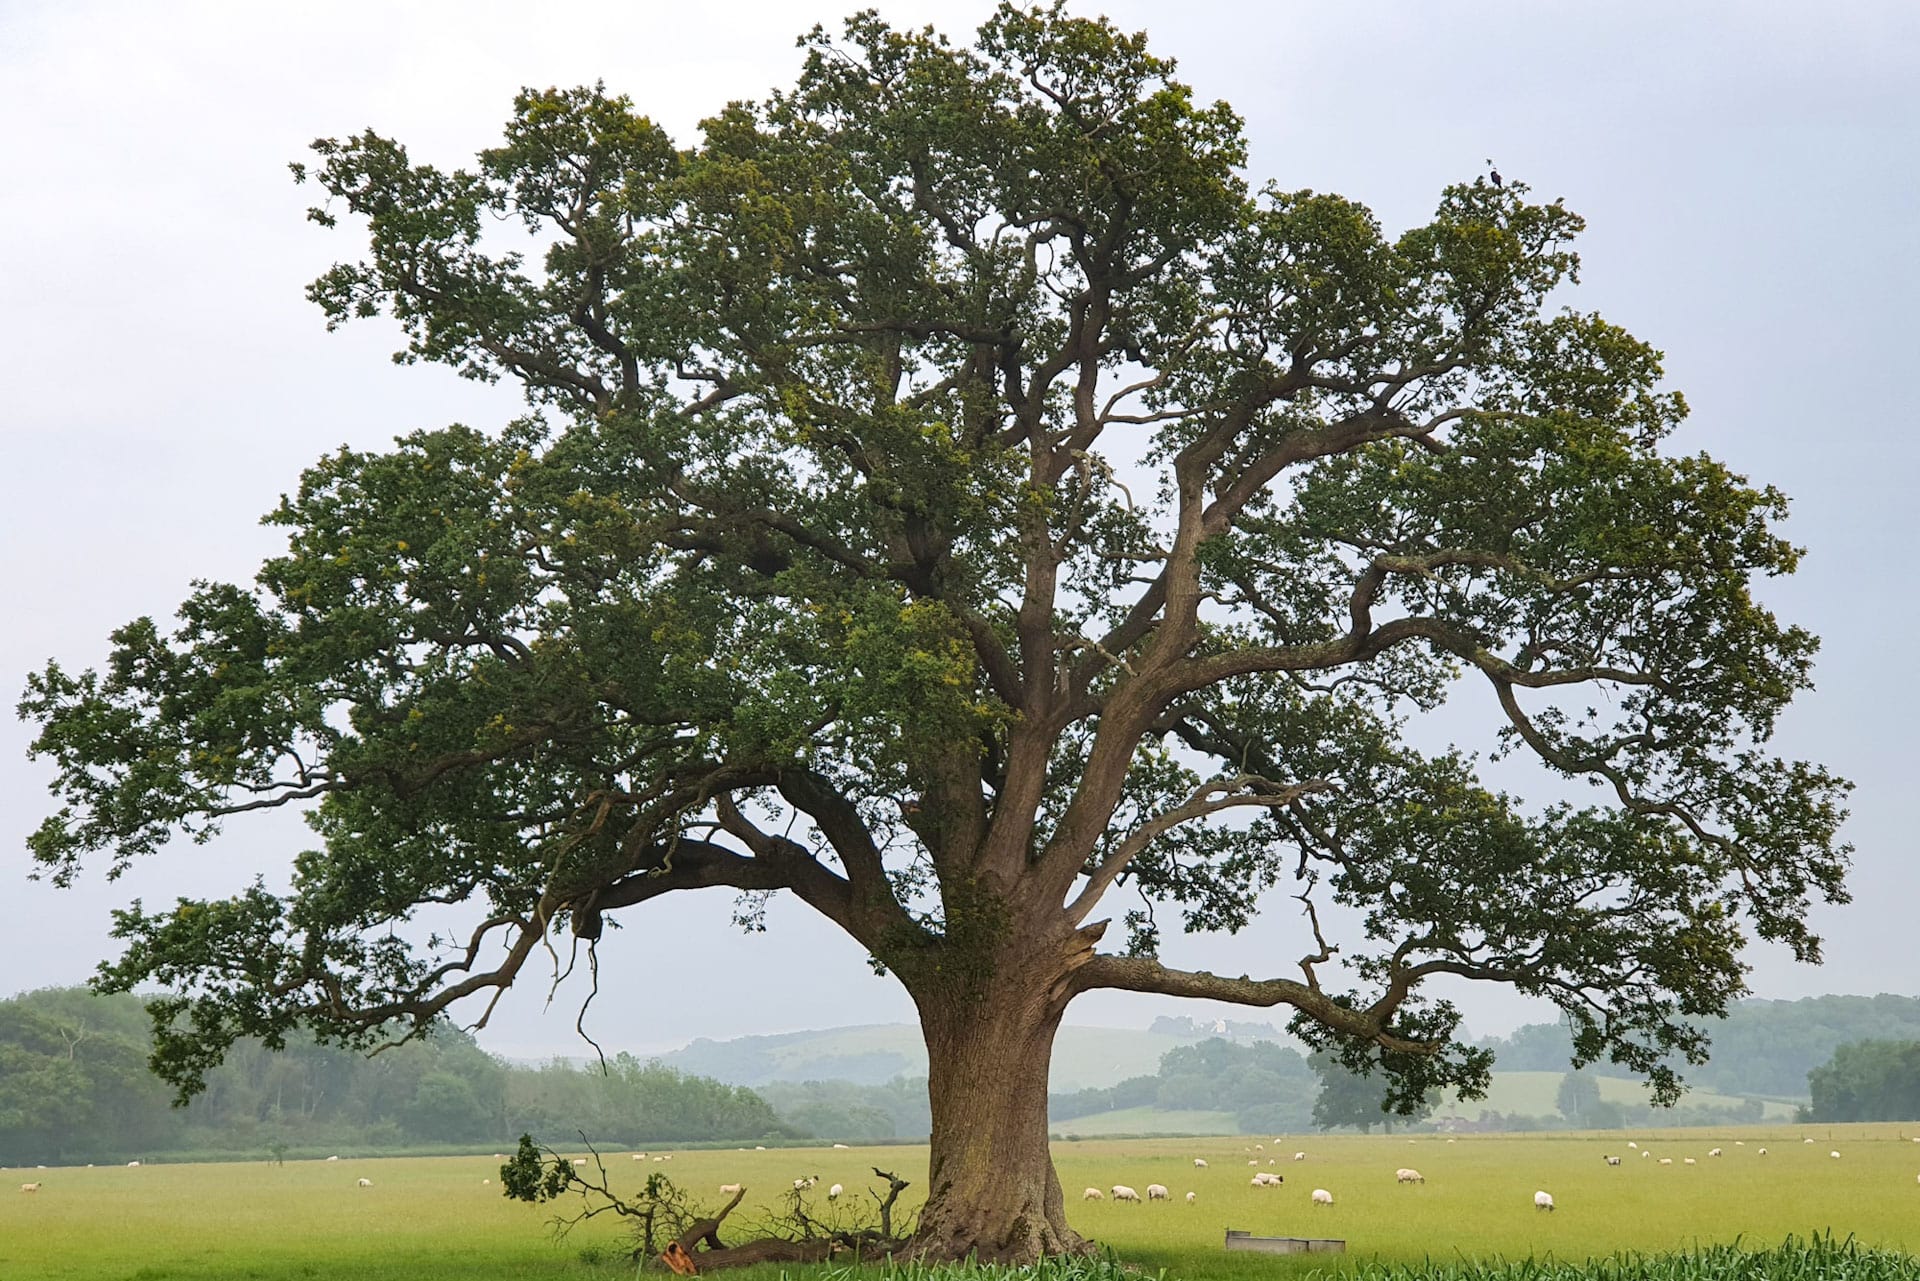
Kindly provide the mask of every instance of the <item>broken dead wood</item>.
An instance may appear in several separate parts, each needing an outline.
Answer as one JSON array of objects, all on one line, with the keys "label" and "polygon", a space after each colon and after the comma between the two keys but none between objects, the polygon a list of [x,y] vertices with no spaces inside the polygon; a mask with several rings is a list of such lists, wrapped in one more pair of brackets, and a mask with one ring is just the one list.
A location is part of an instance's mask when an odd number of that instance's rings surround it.
[{"label": "broken dead wood", "polygon": [[819,1263],[830,1259],[877,1260],[906,1250],[908,1241],[893,1235],[891,1213],[900,1195],[911,1184],[891,1173],[875,1168],[875,1173],[889,1182],[885,1198],[873,1193],[879,1204],[880,1229],[831,1229],[808,1216],[797,1202],[789,1216],[804,1234],[797,1237],[766,1237],[731,1246],[722,1242],[718,1232],[723,1221],[739,1205],[747,1190],[742,1186],[716,1215],[694,1222],[658,1256],[664,1265],[681,1275],[765,1263]]}]

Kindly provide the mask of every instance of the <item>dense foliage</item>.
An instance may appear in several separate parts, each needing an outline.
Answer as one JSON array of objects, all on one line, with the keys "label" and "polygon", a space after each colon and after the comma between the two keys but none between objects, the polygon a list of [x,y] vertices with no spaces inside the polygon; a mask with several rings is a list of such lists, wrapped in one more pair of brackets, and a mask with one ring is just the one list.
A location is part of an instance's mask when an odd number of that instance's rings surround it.
[{"label": "dense foliage", "polygon": [[45,989],[0,1002],[0,1165],[112,1162],[164,1153],[219,1152],[257,1155],[333,1147],[359,1152],[445,1145],[507,1146],[528,1130],[555,1144],[575,1144],[581,1130],[603,1144],[795,1138],[810,1132],[785,1121],[755,1092],[619,1056],[603,1071],[596,1065],[514,1066],[480,1050],[467,1035],[449,1027],[371,1058],[297,1037],[276,1053],[253,1041],[237,1043],[188,1108],[171,1108],[169,1093],[148,1069],[152,1031],[140,1000],[129,996],[102,996],[83,989]]},{"label": "dense foliage", "polygon": [[1811,1096],[1810,1119],[1816,1121],[1920,1121],[1920,1041],[1868,1040],[1839,1045],[1829,1062],[1813,1069],[1807,1076]]}]

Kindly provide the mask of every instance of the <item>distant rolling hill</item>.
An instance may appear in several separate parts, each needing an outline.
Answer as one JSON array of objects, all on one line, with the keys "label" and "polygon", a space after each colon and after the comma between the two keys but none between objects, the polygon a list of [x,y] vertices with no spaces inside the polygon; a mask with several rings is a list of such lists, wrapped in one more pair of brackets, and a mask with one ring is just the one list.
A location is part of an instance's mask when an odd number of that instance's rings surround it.
[{"label": "distant rolling hill", "polygon": [[[661,1062],[685,1072],[715,1077],[730,1084],[756,1086],[778,1081],[842,1080],[871,1085],[883,1084],[897,1076],[923,1076],[927,1073],[926,1054],[918,1027],[908,1024],[880,1024],[718,1040],[698,1039],[683,1049],[659,1056]],[[1156,1031],[1068,1025],[1056,1037],[1050,1087],[1055,1093],[1109,1087],[1129,1077],[1154,1074],[1167,1050],[1217,1035],[1213,1031],[1167,1020]],[[1270,1033],[1258,1039],[1278,1039]]]}]

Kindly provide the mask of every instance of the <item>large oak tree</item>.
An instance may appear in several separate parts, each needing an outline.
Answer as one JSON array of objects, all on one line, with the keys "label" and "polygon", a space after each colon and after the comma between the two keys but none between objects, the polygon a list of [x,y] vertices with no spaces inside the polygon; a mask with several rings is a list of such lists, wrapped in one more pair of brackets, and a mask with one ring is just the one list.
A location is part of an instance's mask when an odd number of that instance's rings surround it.
[{"label": "large oak tree", "polygon": [[[522,93],[500,146],[446,171],[374,132],[316,143],[317,222],[363,228],[369,248],[310,288],[332,323],[389,316],[407,335],[399,356],[525,387],[528,415],[491,432],[455,427],[321,460],[269,518],[289,539],[251,586],[199,584],[171,628],[132,622],[102,672],[45,668],[23,699],[63,803],[32,840],[43,871],[62,882],[98,854],[112,868],[249,811],[305,806],[318,839],[284,887],[120,915],[106,986],[158,985],[159,1069],[189,1091],[236,1037],[307,1028],[350,1045],[409,1030],[503,989],[551,942],[592,947],[606,920],[683,890],[792,895],[845,931],[912,994],[930,1051],[933,1137],[923,1245],[1001,1259],[1079,1248],[1046,1149],[1046,1063],[1060,1017],[1079,993],[1119,989],[1287,1008],[1308,1043],[1387,1073],[1398,1104],[1487,1074],[1429,980],[1502,982],[1561,1006],[1582,1061],[1605,1056],[1675,1084],[1666,1063],[1701,1050],[1697,1024],[1743,991],[1742,942],[1753,933],[1816,960],[1805,908],[1842,899],[1841,780],[1765,750],[1779,712],[1807,682],[1816,640],[1756,603],[1754,584],[1795,568],[1780,496],[1670,442],[1685,405],[1660,386],[1659,352],[1596,315],[1559,308],[1581,219],[1492,176],[1446,188],[1431,222],[1393,236],[1348,198],[1247,183],[1241,122],[1225,104],[1202,105],[1138,36],[1055,11],[1001,9],[968,48],[857,16],[839,39],[816,31],[794,88],[720,111],[686,147],[601,88]],[[1538,762],[1550,802],[1530,805],[1482,780],[1472,754],[1416,750],[1405,731],[1447,701],[1484,708],[1509,752]],[[1234,979],[1159,962],[1158,924],[1236,931],[1277,902],[1271,973]],[[425,903],[468,910],[471,935],[428,942],[391,929]]]}]

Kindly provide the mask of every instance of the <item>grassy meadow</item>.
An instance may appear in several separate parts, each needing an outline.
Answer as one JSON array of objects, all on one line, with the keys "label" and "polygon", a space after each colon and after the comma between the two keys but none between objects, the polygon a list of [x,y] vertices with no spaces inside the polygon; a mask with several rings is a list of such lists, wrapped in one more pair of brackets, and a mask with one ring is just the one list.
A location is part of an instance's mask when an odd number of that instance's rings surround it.
[{"label": "grassy meadow", "polygon": [[[1071,1221],[1130,1261],[1185,1277],[1300,1276],[1313,1269],[1386,1262],[1532,1256],[1577,1260],[1625,1250],[1657,1252],[1738,1239],[1757,1248],[1821,1230],[1920,1255],[1920,1129],[1910,1126],[1766,1126],[1740,1130],[1613,1133],[1602,1136],[1327,1137],[1092,1140],[1055,1145]],[[337,1161],[7,1170],[0,1188],[0,1275],[9,1281],[365,1278],[370,1281],[631,1276],[631,1267],[614,1262],[621,1230],[607,1215],[556,1243],[546,1226],[554,1211],[501,1198],[496,1161],[488,1156],[361,1160],[345,1154]],[[638,1186],[645,1173],[661,1171],[713,1203],[720,1183],[742,1181],[751,1189],[746,1207],[771,1204],[793,1178],[813,1173],[856,1192],[872,1184],[875,1163],[924,1185],[923,1146],[848,1150],[681,1151],[667,1164],[609,1156],[616,1187]],[[1221,1252],[1227,1226],[1265,1234],[1343,1237],[1351,1253],[1298,1260]],[[1157,1183],[1173,1190],[1173,1202],[1135,1205],[1082,1201],[1082,1188]],[[1251,1188],[1249,1160],[1286,1177],[1278,1189]],[[1393,1171],[1404,1164],[1424,1173],[1425,1185],[1398,1185]],[[1531,1204],[1535,1189],[1551,1191],[1559,1208],[1542,1214]],[[1334,1194],[1331,1208],[1309,1205],[1316,1186]],[[14,1190],[34,1179],[44,1184],[37,1195]],[[1604,1152],[1625,1158],[1618,1168],[1603,1164]]]}]

